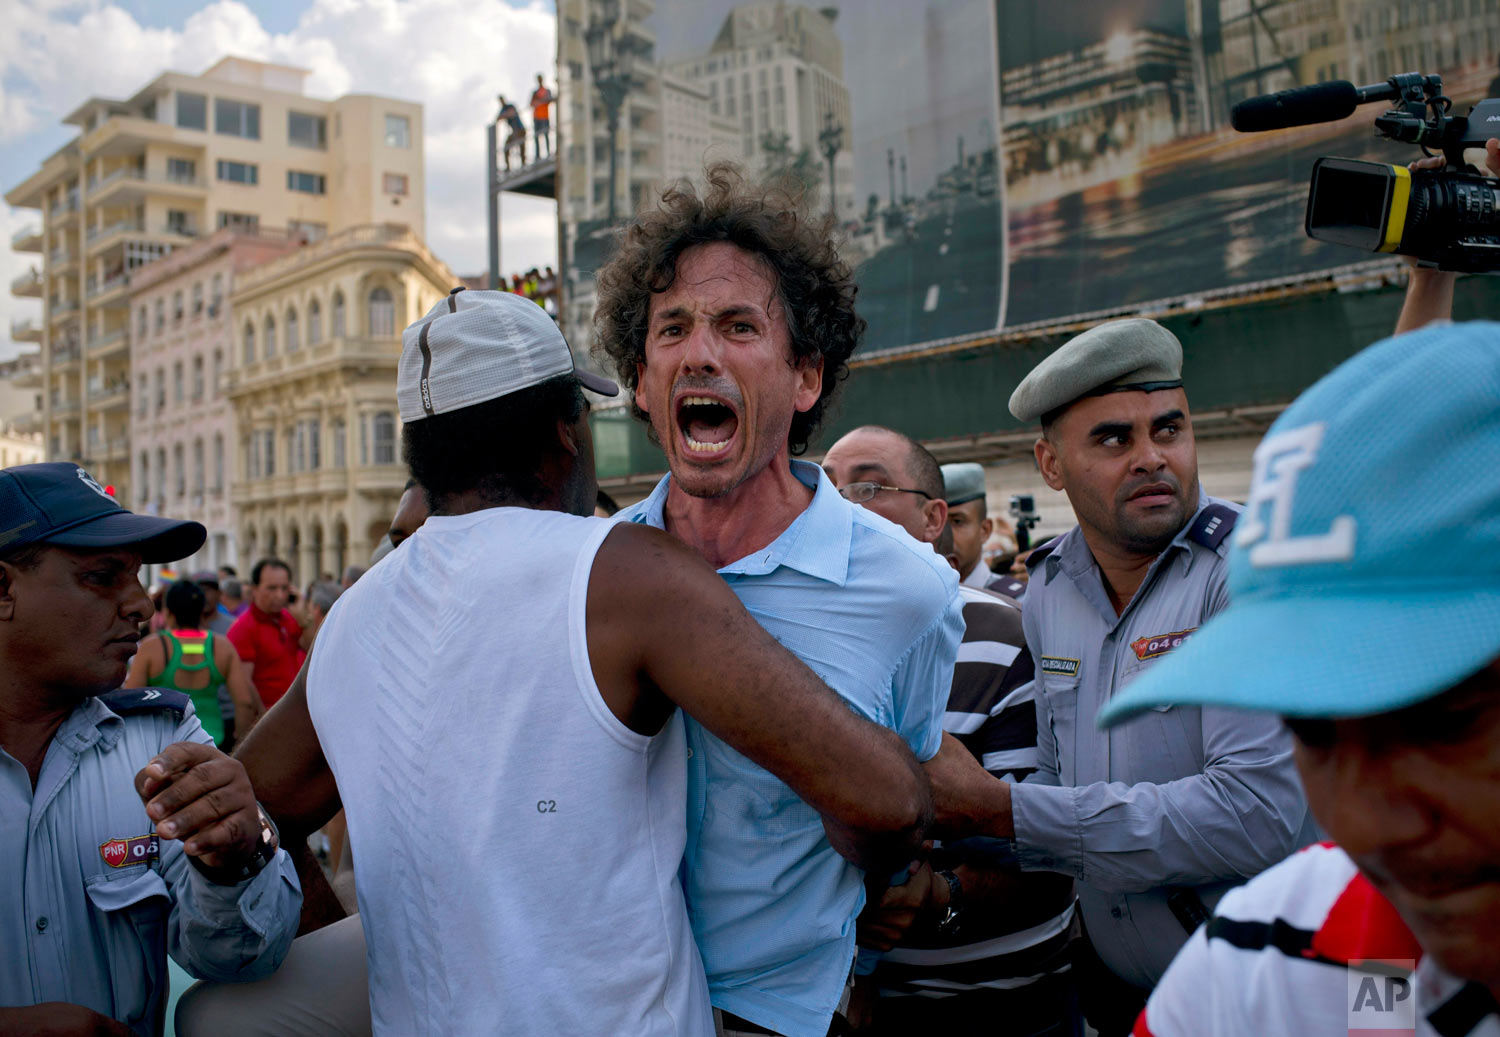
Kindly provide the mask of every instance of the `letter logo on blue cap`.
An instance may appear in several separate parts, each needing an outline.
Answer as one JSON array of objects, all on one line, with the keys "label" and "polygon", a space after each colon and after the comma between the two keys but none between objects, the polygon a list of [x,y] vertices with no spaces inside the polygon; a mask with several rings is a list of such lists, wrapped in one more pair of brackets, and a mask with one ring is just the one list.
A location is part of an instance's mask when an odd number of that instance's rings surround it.
[{"label": "letter logo on blue cap", "polygon": [[[1337,515],[1326,534],[1291,536],[1290,530],[1296,485],[1301,473],[1315,463],[1326,425],[1319,422],[1266,437],[1255,451],[1251,490],[1244,514],[1239,524],[1237,546],[1248,548],[1249,563],[1259,568],[1351,560],[1354,556],[1356,523],[1352,515]],[[1263,516],[1269,507],[1269,519]]]},{"label": "letter logo on blue cap", "polygon": [[114,498],[88,473],[83,468],[77,468],[77,474],[80,480],[88,487],[99,495],[112,503],[116,503]]}]

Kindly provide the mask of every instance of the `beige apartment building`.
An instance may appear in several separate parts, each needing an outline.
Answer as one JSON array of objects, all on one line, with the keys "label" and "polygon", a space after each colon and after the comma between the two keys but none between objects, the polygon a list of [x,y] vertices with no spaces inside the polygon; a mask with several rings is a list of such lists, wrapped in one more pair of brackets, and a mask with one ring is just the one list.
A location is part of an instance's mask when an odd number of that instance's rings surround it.
[{"label": "beige apartment building", "polygon": [[299,584],[351,564],[364,564],[389,525],[408,475],[401,461],[395,388],[402,330],[461,282],[407,227],[397,224],[375,224],[348,229],[240,274],[231,301],[236,336],[234,364],[227,378],[237,432],[231,492],[239,567],[243,574],[258,557],[272,555],[289,561]]},{"label": "beige apartment building", "polygon": [[131,278],[128,307],[134,316],[130,336],[130,369],[136,373],[129,436],[133,460],[130,482],[134,497],[121,502],[136,511],[198,521],[208,529],[208,538],[199,553],[173,567],[181,573],[214,568],[237,561],[229,496],[233,444],[236,440],[233,408],[223,391],[234,360],[234,325],[229,302],[239,274],[298,248],[302,237],[228,226],[137,271]]},{"label": "beige apartment building", "polygon": [[[41,210],[41,224],[14,236],[12,247],[40,255],[32,269],[12,282],[13,295],[42,299],[42,321],[20,330],[42,345],[42,429],[48,458],[84,461],[102,481],[122,487],[131,476],[130,419],[130,278],[142,267],[221,228],[275,228],[313,240],[350,226],[398,220],[419,237],[424,233],[422,108],[417,104],[362,94],[325,101],[305,95],[306,70],[227,56],[201,75],[161,74],[128,99],[90,98],[63,120],[79,133],[4,197],[13,206]],[[138,486],[120,498],[138,500]]]}]

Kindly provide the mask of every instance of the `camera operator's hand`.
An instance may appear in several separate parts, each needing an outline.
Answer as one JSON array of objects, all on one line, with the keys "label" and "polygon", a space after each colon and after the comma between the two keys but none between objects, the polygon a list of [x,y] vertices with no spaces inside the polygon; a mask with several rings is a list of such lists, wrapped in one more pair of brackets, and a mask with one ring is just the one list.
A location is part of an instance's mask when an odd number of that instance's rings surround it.
[{"label": "camera operator's hand", "polygon": [[[1399,334],[1421,327],[1435,320],[1451,320],[1456,273],[1419,266],[1414,257],[1407,257],[1410,270],[1407,292],[1395,330]],[[1492,138],[1485,143],[1485,164],[1490,175],[1500,178],[1500,139]],[[1431,156],[1409,163],[1408,168],[1414,171],[1442,169],[1445,165],[1444,156]]]}]

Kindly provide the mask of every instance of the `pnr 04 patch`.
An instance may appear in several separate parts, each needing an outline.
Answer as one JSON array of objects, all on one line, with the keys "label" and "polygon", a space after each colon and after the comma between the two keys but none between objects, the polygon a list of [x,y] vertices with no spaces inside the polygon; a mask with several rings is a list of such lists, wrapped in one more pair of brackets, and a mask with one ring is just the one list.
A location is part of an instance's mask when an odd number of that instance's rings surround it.
[{"label": "pnr 04 patch", "polygon": [[139,864],[148,864],[159,859],[159,838],[155,833],[131,838],[112,839],[100,844],[101,857],[107,865],[116,869]]},{"label": "pnr 04 patch", "polygon": [[1077,676],[1080,664],[1080,660],[1071,658],[1046,656],[1041,656],[1040,661],[1041,670],[1045,673],[1066,676]]},{"label": "pnr 04 patch", "polygon": [[1184,630],[1164,634],[1142,637],[1132,642],[1131,646],[1140,661],[1159,657],[1179,647],[1196,628],[1188,628]]}]

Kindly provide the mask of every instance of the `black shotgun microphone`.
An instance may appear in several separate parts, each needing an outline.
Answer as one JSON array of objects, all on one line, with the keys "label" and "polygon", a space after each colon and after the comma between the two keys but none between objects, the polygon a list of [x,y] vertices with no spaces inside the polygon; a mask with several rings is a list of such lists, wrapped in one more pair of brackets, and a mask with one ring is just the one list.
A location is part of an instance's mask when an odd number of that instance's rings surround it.
[{"label": "black shotgun microphone", "polygon": [[1234,129],[1241,132],[1257,132],[1339,120],[1351,115],[1364,100],[1375,100],[1348,81],[1332,81],[1293,89],[1247,99],[1234,106],[1231,112],[1231,122]]}]

